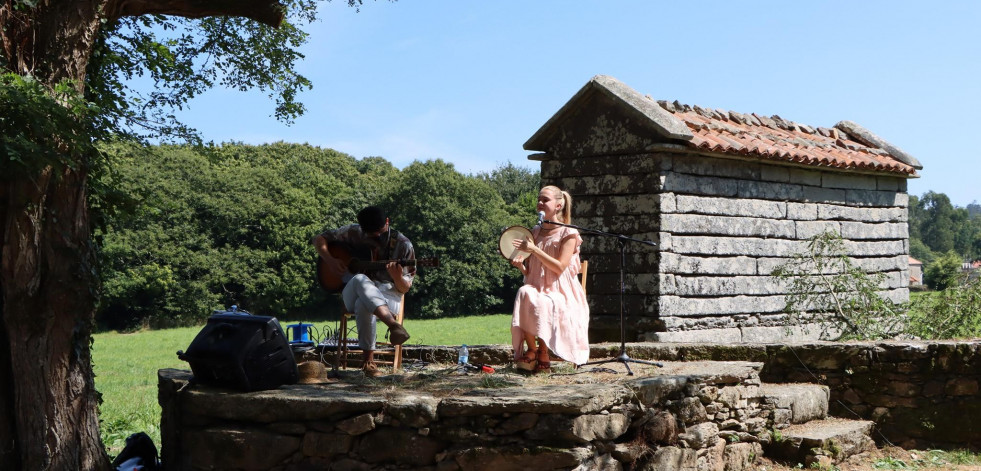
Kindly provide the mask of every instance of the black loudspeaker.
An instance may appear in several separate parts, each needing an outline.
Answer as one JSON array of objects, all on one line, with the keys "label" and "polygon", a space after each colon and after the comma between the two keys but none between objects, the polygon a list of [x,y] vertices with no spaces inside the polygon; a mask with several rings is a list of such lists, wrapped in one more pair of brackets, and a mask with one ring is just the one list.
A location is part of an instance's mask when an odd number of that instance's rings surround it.
[{"label": "black loudspeaker", "polygon": [[190,364],[195,381],[203,384],[246,391],[273,389],[285,384],[295,384],[298,379],[298,369],[291,349],[285,335],[275,317],[226,312],[211,315],[206,325],[193,340],[186,352],[178,351],[178,357]]}]

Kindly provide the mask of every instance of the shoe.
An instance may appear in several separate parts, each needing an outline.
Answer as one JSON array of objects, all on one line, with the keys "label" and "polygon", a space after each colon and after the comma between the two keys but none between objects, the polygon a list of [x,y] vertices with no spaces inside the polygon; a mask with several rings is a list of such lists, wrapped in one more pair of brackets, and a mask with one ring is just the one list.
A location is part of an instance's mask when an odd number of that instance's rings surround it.
[{"label": "shoe", "polygon": [[517,369],[523,371],[532,372],[536,371],[537,365],[537,360],[530,360],[530,361],[522,359],[523,360],[516,360],[515,363]]},{"label": "shoe", "polygon": [[391,344],[396,345],[401,345],[410,338],[409,334],[403,326],[397,324],[389,328],[389,339]]},{"label": "shoe", "polygon": [[532,372],[536,371],[537,364],[537,360],[532,352],[527,352],[525,356],[521,358],[515,359],[515,364],[516,368],[523,371]]},{"label": "shoe", "polygon": [[538,352],[537,360],[537,364],[534,371],[537,373],[542,372],[550,372],[550,361],[547,347],[541,346]]},{"label": "shoe", "polygon": [[383,371],[380,371],[375,363],[367,363],[361,368],[365,376],[371,378],[376,378],[384,375]]}]

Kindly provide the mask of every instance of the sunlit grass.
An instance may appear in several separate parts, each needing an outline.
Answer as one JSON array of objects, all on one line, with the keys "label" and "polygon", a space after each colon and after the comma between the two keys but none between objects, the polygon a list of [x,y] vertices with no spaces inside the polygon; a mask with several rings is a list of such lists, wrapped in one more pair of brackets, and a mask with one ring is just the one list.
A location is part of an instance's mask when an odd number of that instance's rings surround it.
[{"label": "sunlit grass", "polygon": [[510,344],[511,340],[510,328],[511,322],[511,314],[499,314],[495,315],[474,316],[459,318],[423,320],[405,319],[404,324],[411,336],[407,344],[434,345],[458,345],[466,343],[471,345]]},{"label": "sunlit grass", "polygon": [[887,457],[876,460],[872,463],[872,468],[878,470],[906,470],[935,469],[948,469],[952,466],[974,466],[981,465],[981,455],[967,450],[910,450],[908,459],[901,459],[894,457]]},{"label": "sunlit grass", "polygon": [[[404,325],[411,336],[406,345],[459,345],[463,343],[471,345],[496,344],[511,344],[510,330],[511,314],[495,314],[490,315],[437,319],[404,319]],[[330,335],[338,328],[337,321],[290,321],[282,323],[282,327],[288,331],[288,326],[300,322],[312,324],[311,335],[313,340],[320,340],[325,336]],[[384,337],[387,328],[379,322],[378,329],[379,338]],[[353,327],[353,321],[349,325]]]},{"label": "sunlit grass", "polygon": [[177,358],[176,351],[186,347],[201,328],[183,328],[127,334],[103,333],[94,335],[93,358],[97,388],[102,395],[102,404],[100,408],[101,429],[103,441],[112,455],[117,454],[125,444],[124,440],[129,434],[140,431],[147,432],[159,447],[159,430],[160,408],[157,402],[157,370],[163,368],[187,368],[187,364]]}]

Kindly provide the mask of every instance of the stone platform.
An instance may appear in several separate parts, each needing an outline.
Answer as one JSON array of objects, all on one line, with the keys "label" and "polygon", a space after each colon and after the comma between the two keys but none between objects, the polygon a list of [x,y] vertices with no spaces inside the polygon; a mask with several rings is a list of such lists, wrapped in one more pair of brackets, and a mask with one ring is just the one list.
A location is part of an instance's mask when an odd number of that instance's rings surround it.
[{"label": "stone platform", "polygon": [[[734,470],[753,469],[753,463],[770,448],[791,454],[790,445],[775,447],[776,430],[827,417],[828,387],[812,385],[763,385],[758,377],[763,363],[735,361],[666,362],[661,368],[631,365],[637,376],[612,373],[602,368],[596,370],[556,367],[551,376],[523,376],[506,367],[493,374],[468,374],[440,365],[370,380],[355,371],[342,371],[340,377],[328,384],[283,386],[274,390],[246,393],[194,384],[188,371],[167,369],[159,372],[159,399],[162,406],[162,457],[166,470],[313,469],[357,470],[390,469],[463,470],[510,470],[541,469]],[[842,451],[833,438],[820,442],[802,438],[796,443],[829,443],[833,451]],[[814,454],[834,455],[809,449],[791,457],[806,461]],[[470,356],[480,362],[480,349]],[[861,451],[849,445],[848,452]]]}]

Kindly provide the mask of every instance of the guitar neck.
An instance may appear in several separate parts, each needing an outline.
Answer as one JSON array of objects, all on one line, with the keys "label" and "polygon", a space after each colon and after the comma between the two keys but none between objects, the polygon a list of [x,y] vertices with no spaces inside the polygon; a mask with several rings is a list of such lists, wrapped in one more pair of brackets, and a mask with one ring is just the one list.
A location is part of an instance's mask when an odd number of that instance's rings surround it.
[{"label": "guitar neck", "polygon": [[[388,263],[395,262],[404,267],[439,267],[439,260],[435,258],[388,260],[375,261],[358,259],[352,256],[348,249],[341,245],[331,245],[331,255],[340,259],[348,265],[348,272],[355,274],[361,273],[370,274],[384,269]],[[317,279],[322,287],[329,292],[337,292],[343,289],[345,283],[341,273],[332,273],[325,265],[324,259],[318,256],[316,265],[317,273]]]},{"label": "guitar neck", "polygon": [[349,266],[349,271],[356,273],[361,273],[380,270],[384,269],[388,263],[395,262],[402,266],[407,266],[412,267],[416,266],[416,260],[412,259],[388,260],[365,261],[354,259],[352,259]]}]

